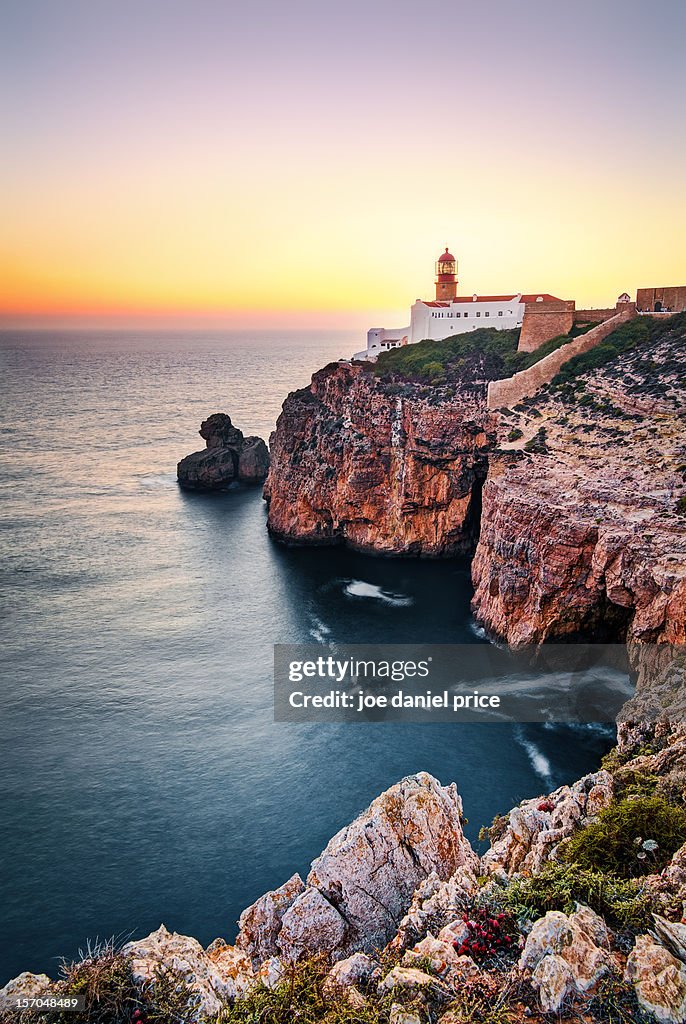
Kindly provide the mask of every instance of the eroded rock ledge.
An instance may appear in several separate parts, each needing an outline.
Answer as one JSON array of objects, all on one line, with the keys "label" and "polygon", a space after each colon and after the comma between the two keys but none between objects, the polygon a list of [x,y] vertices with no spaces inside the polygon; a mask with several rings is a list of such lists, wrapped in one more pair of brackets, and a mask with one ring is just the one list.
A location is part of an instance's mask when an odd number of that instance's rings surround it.
[{"label": "eroded rock ledge", "polygon": [[595,640],[683,643],[686,639],[686,407],[686,318],[677,316],[671,324],[563,386],[553,385],[512,410],[486,411],[484,389],[456,384],[436,386],[387,380],[358,365],[332,364],[315,374],[310,387],[288,396],[271,439],[272,464],[264,492],[269,505],[268,527],[275,537],[289,544],[344,544],[378,554],[446,556],[473,552],[474,614],[487,630],[515,645],[593,635]]},{"label": "eroded rock ledge", "polygon": [[347,544],[359,550],[396,555],[444,556],[473,551],[478,530],[480,490],[487,468],[486,453],[495,441],[496,419],[486,411],[484,395],[473,390],[383,381],[358,365],[332,364],[315,374],[309,387],[289,395],[270,440],[271,466],[264,493],[269,506],[268,527],[273,536],[289,544]]},{"label": "eroded rock ledge", "polygon": [[639,643],[686,643],[686,509],[678,505],[686,493],[686,361],[683,356],[686,325],[679,317],[672,330],[653,340],[649,339],[593,370],[547,390],[514,410],[501,410],[498,453],[491,454],[488,478],[483,490],[480,540],[473,563],[474,614],[490,631],[516,644],[582,636]]}]

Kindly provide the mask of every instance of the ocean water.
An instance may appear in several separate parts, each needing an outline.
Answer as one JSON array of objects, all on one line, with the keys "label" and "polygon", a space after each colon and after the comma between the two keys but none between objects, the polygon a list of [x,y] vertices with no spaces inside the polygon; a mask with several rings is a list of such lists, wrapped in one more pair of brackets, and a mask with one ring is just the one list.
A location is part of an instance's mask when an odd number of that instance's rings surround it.
[{"label": "ocean water", "polygon": [[174,334],[4,334],[0,338],[2,374],[0,517],[3,678],[0,693],[0,786],[3,826],[0,837],[0,984],[22,970],[56,972],[59,956],[73,957],[89,938],[146,934],[160,924],[208,942],[218,935],[232,939],[238,913],[261,894],[309,865],[331,836],[382,790],[406,774],[422,769],[459,784],[471,839],[498,812],[593,769],[612,740],[607,730],[495,725],[276,725],[272,719],[272,643],[282,641],[483,643],[469,617],[470,581],[467,563],[373,559],[339,549],[286,550],[269,540],[259,488],[206,496],[181,493],[174,480],[177,459],[204,445],[197,433],[201,418],[226,410],[243,431],[268,437],[287,391],[305,385],[314,369],[359,347],[359,338],[344,333]]}]

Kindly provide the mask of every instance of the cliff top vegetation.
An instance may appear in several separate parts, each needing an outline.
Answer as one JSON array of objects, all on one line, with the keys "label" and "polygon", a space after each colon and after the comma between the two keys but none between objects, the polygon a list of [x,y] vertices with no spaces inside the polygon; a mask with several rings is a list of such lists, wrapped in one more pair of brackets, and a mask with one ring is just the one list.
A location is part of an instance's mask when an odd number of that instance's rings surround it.
[{"label": "cliff top vegetation", "polygon": [[435,384],[484,382],[507,377],[534,364],[546,355],[590,329],[590,324],[580,328],[575,328],[568,334],[551,339],[534,352],[517,352],[520,330],[500,330],[493,328],[484,328],[447,337],[441,340],[426,340],[382,353],[373,366],[373,371],[377,376]]},{"label": "cliff top vegetation", "polygon": [[594,348],[570,360],[562,367],[549,386],[552,391],[565,391],[565,385],[574,384],[583,375],[601,368],[606,369],[608,377],[618,380],[629,392],[659,398],[676,385],[683,387],[686,383],[686,362],[683,358],[683,346],[686,339],[686,312],[662,319],[650,317],[638,317],[625,323]]}]

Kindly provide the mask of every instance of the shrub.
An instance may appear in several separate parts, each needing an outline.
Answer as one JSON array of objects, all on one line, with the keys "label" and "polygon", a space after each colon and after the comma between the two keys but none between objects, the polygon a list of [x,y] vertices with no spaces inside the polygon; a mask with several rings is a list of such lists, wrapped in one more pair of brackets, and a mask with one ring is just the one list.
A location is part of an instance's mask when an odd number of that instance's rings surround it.
[{"label": "shrub", "polygon": [[523,435],[523,431],[518,428],[514,428],[507,434],[507,440],[510,442],[514,442],[520,439]]},{"label": "shrub", "polygon": [[518,933],[510,916],[502,912],[494,914],[484,907],[480,907],[468,914],[462,914],[462,920],[467,926],[469,933],[468,937],[461,942],[455,942],[454,945],[459,955],[468,955],[477,961],[488,959],[499,953],[505,953],[511,950]]},{"label": "shrub", "polygon": [[683,496],[677,500],[676,505],[676,512],[682,515],[686,515],[686,496]]},{"label": "shrub", "polygon": [[[217,1020],[217,1024],[293,1024],[294,1020],[302,1024],[387,1024],[392,1003],[400,1003],[408,1009],[419,1009],[420,1002],[416,994],[389,993],[382,997],[369,998],[363,1007],[350,1006],[344,993],[337,999],[324,999],[322,989],[323,983],[330,966],[326,957],[321,955],[290,966],[284,981],[273,990],[259,986],[250,991],[247,995],[222,1011]],[[391,962],[385,962],[382,954],[382,968],[385,973],[392,966]]]},{"label": "shrub", "polygon": [[655,791],[657,795],[661,796],[671,804],[677,806],[686,807],[686,769],[676,767],[670,772],[659,779]]},{"label": "shrub", "polygon": [[584,903],[606,919],[612,927],[629,929],[638,932],[650,926],[652,905],[650,896],[636,880],[624,880],[595,871],[580,868],[575,865],[550,862],[537,876],[516,879],[510,883],[503,893],[502,902],[518,919],[537,919],[552,909],[570,913],[574,910],[577,902]]},{"label": "shrub", "polygon": [[547,432],[545,427],[541,427],[537,432],[524,446],[525,451],[536,454],[548,454],[547,440]]},{"label": "shrub", "polygon": [[680,846],[686,842],[686,812],[669,804],[661,796],[647,796],[616,801],[600,813],[598,820],[581,829],[561,846],[560,855],[562,859],[583,869],[609,872],[621,877],[638,877],[647,873],[661,870]]}]

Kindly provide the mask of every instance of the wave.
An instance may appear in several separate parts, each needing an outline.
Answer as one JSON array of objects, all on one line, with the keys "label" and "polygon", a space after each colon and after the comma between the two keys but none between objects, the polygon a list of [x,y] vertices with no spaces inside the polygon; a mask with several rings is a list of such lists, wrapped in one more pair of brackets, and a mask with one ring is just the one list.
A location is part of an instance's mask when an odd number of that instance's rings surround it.
[{"label": "wave", "polygon": [[546,784],[552,785],[553,779],[550,761],[535,743],[525,737],[523,730],[520,727],[515,730],[515,740],[524,749],[535,772]]},{"label": "wave", "polygon": [[413,604],[413,598],[408,596],[387,591],[374,584],[359,580],[349,580],[344,587],[343,591],[346,596],[358,599],[363,599],[376,600],[388,605],[398,607],[405,607]]}]

